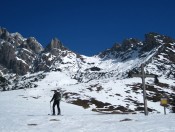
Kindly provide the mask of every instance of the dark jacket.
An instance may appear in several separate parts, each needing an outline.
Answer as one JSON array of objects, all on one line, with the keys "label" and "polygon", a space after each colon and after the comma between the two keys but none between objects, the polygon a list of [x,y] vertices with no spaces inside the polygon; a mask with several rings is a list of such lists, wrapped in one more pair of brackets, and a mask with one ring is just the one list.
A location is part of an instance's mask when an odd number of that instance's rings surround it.
[{"label": "dark jacket", "polygon": [[60,101],[61,99],[61,94],[58,92],[56,92],[53,96],[51,100],[52,103],[53,99],[55,101]]}]

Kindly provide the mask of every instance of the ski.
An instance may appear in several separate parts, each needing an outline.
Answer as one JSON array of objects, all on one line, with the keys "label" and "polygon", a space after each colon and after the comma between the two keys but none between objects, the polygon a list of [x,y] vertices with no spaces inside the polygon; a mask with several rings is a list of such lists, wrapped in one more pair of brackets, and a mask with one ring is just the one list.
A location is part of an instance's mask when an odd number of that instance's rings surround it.
[{"label": "ski", "polygon": [[47,115],[54,116],[64,116],[62,115],[55,115],[49,114]]}]

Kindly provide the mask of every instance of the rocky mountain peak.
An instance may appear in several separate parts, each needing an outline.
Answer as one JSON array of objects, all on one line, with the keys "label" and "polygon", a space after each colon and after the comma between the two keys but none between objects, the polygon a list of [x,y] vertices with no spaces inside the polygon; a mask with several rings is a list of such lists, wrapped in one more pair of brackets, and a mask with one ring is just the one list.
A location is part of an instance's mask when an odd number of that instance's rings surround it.
[{"label": "rocky mountain peak", "polygon": [[113,48],[110,48],[100,53],[99,56],[101,58],[107,57],[108,58],[117,58],[120,54],[121,53],[127,52],[133,50],[142,45],[143,45],[143,43],[137,39],[133,38],[128,38],[130,39],[124,39],[122,43],[120,44],[121,43],[116,43],[111,47]]},{"label": "rocky mountain peak", "polygon": [[30,71],[30,67],[32,67],[34,61],[37,57],[37,54],[41,53],[42,50],[43,52],[43,48],[41,44],[33,37],[25,38],[20,34],[16,32],[17,33],[10,33],[4,28],[0,28],[0,66],[1,66],[0,70],[3,69],[8,69],[3,71],[5,73],[9,71],[21,75],[23,75]]},{"label": "rocky mountain peak", "polygon": [[6,40],[8,40],[9,34],[9,33],[5,28],[1,28],[0,26],[0,38]]},{"label": "rocky mountain peak", "polygon": [[56,38],[53,38],[46,48],[47,51],[50,51],[56,49],[64,49],[64,47],[60,40]]},{"label": "rocky mountain peak", "polygon": [[43,48],[41,44],[33,37],[29,37],[29,39],[28,37],[26,41],[25,41],[27,45],[28,45],[30,49],[36,53],[41,53],[39,52],[43,51]]},{"label": "rocky mountain peak", "polygon": [[147,44],[151,44],[149,45],[160,43],[156,40],[160,39],[158,40],[163,40],[164,36],[157,33],[151,32],[152,33],[145,34],[145,41],[143,41]]},{"label": "rocky mountain peak", "polygon": [[175,40],[170,37],[156,33],[152,32],[151,33],[145,34],[145,43],[149,44],[162,43],[173,43]]},{"label": "rocky mountain peak", "polygon": [[141,40],[140,42],[139,40],[134,38],[129,38],[131,39],[127,39],[123,40],[122,44],[121,45],[123,50],[127,50],[136,46],[139,44],[140,44]]},{"label": "rocky mountain peak", "polygon": [[60,55],[60,52],[66,50],[66,48],[65,48],[60,40],[56,38],[53,38],[50,43],[46,46],[45,51],[45,52],[49,52],[53,55],[57,56]]},{"label": "rocky mountain peak", "polygon": [[25,39],[23,37],[20,33],[16,32],[17,33],[12,33],[11,36],[12,39],[11,44],[12,42],[14,46],[17,47],[21,45]]},{"label": "rocky mountain peak", "polygon": [[112,47],[111,49],[112,51],[116,51],[121,49],[121,44],[117,43],[115,43]]},{"label": "rocky mountain peak", "polygon": [[148,51],[160,45],[170,43],[174,43],[175,41],[175,40],[167,36],[159,34],[154,32],[149,32],[151,33],[145,34],[145,40],[143,41],[144,45],[142,50],[144,51]]}]

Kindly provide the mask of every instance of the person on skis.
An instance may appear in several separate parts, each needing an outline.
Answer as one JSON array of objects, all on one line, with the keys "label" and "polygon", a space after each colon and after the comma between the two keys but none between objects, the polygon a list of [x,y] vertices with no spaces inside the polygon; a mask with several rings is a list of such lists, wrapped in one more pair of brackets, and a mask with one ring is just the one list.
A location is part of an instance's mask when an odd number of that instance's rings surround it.
[{"label": "person on skis", "polygon": [[53,100],[54,102],[53,101],[53,105],[52,109],[53,107],[53,111],[52,115],[55,115],[55,107],[57,104],[58,114],[59,116],[61,114],[60,105],[61,96],[60,92],[59,92],[56,90],[54,90],[54,94],[50,102],[50,104]]}]

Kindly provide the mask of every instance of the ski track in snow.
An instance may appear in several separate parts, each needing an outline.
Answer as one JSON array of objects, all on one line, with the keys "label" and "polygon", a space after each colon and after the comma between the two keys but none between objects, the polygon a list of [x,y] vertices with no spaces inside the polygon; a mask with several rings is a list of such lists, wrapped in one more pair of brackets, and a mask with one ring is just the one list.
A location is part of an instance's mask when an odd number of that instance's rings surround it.
[{"label": "ski track in snow", "polygon": [[[50,104],[49,102],[51,98],[50,96],[44,96],[40,90],[41,96],[37,100],[32,94],[37,89],[29,89],[25,90],[20,90],[4,92],[0,92],[0,105],[1,103],[0,112],[0,132],[39,132],[37,131],[45,132],[57,132],[55,131],[64,132],[109,132],[107,131],[114,132],[175,132],[175,115],[168,113],[167,115],[159,114],[149,114],[147,117],[142,114],[131,114],[127,115],[107,114],[101,114],[93,112],[88,109],[84,109],[81,107],[66,103],[62,101],[61,106],[62,116],[53,116],[47,115],[51,113],[50,108]],[[131,121],[121,121],[126,119],[131,119]],[[48,93],[48,95],[52,95],[52,93]]]}]

